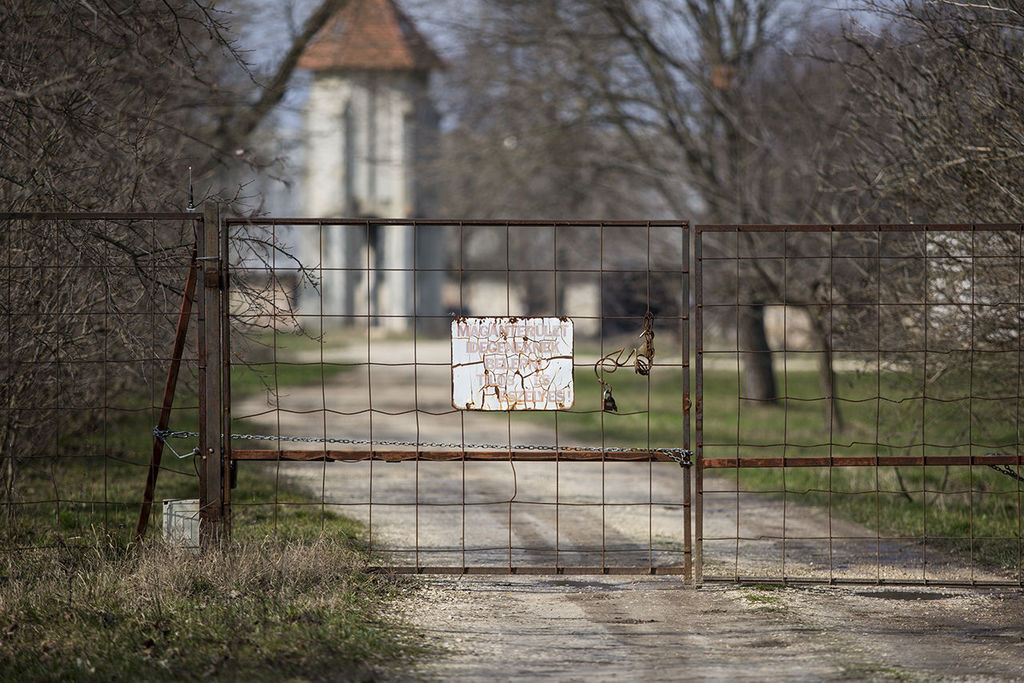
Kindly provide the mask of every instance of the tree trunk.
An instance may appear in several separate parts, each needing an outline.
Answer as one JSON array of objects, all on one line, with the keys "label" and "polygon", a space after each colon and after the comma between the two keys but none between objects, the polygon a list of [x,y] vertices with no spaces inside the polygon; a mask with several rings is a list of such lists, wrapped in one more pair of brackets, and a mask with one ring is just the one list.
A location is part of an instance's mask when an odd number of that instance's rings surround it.
[{"label": "tree trunk", "polygon": [[3,490],[3,501],[5,505],[4,515],[8,524],[12,522],[15,510],[14,501],[15,470],[14,453],[15,439],[16,435],[9,421],[5,426],[3,436],[0,442],[0,456],[3,460],[2,486]]},{"label": "tree trunk", "polygon": [[766,403],[773,403],[778,399],[773,369],[772,353],[768,344],[764,321],[764,307],[760,304],[740,306],[737,334],[743,373],[743,385],[742,396],[746,399]]},{"label": "tree trunk", "polygon": [[821,351],[819,358],[818,367],[819,386],[824,400],[824,408],[825,426],[834,432],[842,432],[844,425],[839,405],[837,399],[836,382],[830,337],[822,322],[822,316],[812,311],[808,311],[812,329],[819,342]]}]

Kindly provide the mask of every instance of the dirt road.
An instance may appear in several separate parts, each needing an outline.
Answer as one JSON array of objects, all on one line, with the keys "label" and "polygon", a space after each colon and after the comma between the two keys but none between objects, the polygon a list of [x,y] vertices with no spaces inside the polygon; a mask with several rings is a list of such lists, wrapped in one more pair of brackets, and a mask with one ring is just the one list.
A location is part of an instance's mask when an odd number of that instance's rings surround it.
[{"label": "dirt road", "polygon": [[[1021,591],[878,588],[684,588],[675,577],[618,578],[585,577],[423,577],[410,595],[408,619],[450,653],[422,670],[398,675],[442,679],[674,680],[690,678],[1009,679],[1024,677],[1024,595]],[[533,566],[669,565],[682,563],[682,476],[673,464],[528,463],[314,464],[283,464],[280,473],[348,514],[370,524],[374,547],[392,564]],[[545,421],[511,423],[501,415],[451,413],[446,344],[374,343],[371,367],[339,375],[325,387],[300,387],[283,391],[278,410],[254,398],[234,405],[233,414],[255,429],[277,428],[283,434],[324,434],[334,437],[474,443],[548,444],[566,437]],[[880,542],[856,524],[826,517],[821,510],[790,506],[784,516],[779,500],[761,497],[709,496],[706,500],[706,536],[733,540],[708,544],[705,558],[710,575],[777,576],[786,562],[786,575],[909,578],[920,576],[922,551],[912,543]],[[961,579],[998,577],[966,573],[958,559],[929,552],[929,574]],[[333,360],[367,361],[365,348],[337,352]],[[783,522],[790,540],[784,547],[778,540]],[[847,541],[821,541],[828,530]]]},{"label": "dirt road", "polygon": [[525,577],[495,578],[423,578],[424,589],[413,595],[410,622],[425,630],[431,643],[448,648],[450,654],[409,675],[437,680],[464,680],[669,681],[699,679],[740,680],[1017,680],[1024,677],[1024,604],[1020,591],[850,588],[724,588],[682,589],[676,581],[656,577],[627,581],[602,578],[529,579]]}]

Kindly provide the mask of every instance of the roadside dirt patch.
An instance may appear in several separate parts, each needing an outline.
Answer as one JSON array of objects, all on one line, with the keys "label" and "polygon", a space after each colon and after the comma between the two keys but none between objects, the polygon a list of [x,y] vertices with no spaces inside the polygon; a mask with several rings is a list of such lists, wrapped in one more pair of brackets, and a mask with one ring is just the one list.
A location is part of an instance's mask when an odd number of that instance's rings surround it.
[{"label": "roadside dirt patch", "polygon": [[432,577],[419,579],[424,589],[413,592],[408,621],[426,632],[429,643],[447,650],[448,655],[406,675],[436,680],[680,680],[684,679],[1015,680],[1024,676],[1024,596],[1017,590],[896,589],[719,587],[683,589],[675,579],[655,577],[627,581],[608,578]]}]

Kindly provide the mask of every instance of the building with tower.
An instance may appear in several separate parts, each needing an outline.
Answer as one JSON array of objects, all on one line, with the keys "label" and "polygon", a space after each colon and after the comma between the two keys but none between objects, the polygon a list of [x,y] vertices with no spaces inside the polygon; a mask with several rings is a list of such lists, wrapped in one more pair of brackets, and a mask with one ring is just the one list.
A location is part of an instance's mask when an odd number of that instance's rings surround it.
[{"label": "building with tower", "polygon": [[[438,133],[438,116],[428,94],[430,73],[443,63],[393,0],[352,0],[318,32],[299,60],[299,66],[314,73],[305,116],[305,152],[304,213],[311,216],[405,218],[431,216],[435,205],[428,169]],[[326,314],[328,323],[350,324],[369,319],[371,325],[399,330],[411,328],[413,317],[440,316],[443,260],[442,228],[401,225],[361,226],[305,230],[300,245],[303,263],[318,273],[319,289],[300,292],[299,313],[307,315]]]}]

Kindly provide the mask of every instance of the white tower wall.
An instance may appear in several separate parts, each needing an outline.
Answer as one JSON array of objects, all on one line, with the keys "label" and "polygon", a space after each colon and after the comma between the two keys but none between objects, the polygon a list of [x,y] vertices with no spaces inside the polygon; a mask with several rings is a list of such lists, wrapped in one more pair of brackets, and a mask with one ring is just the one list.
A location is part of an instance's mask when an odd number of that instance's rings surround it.
[{"label": "white tower wall", "polygon": [[[376,71],[317,72],[307,106],[307,141],[306,214],[319,217],[365,217],[400,218],[421,216],[430,211],[430,198],[416,175],[436,133],[436,117],[428,99],[426,76],[414,72]],[[393,329],[409,329],[415,315],[440,315],[442,274],[435,272],[420,273],[414,281],[413,268],[438,269],[442,267],[441,230],[423,229],[415,235],[412,226],[392,225],[368,228],[364,226],[326,227],[306,231],[302,246],[304,261],[321,280],[322,299],[310,289],[300,304],[304,315],[317,315],[322,304],[327,325],[359,322],[361,316],[369,316],[373,324]]]}]

